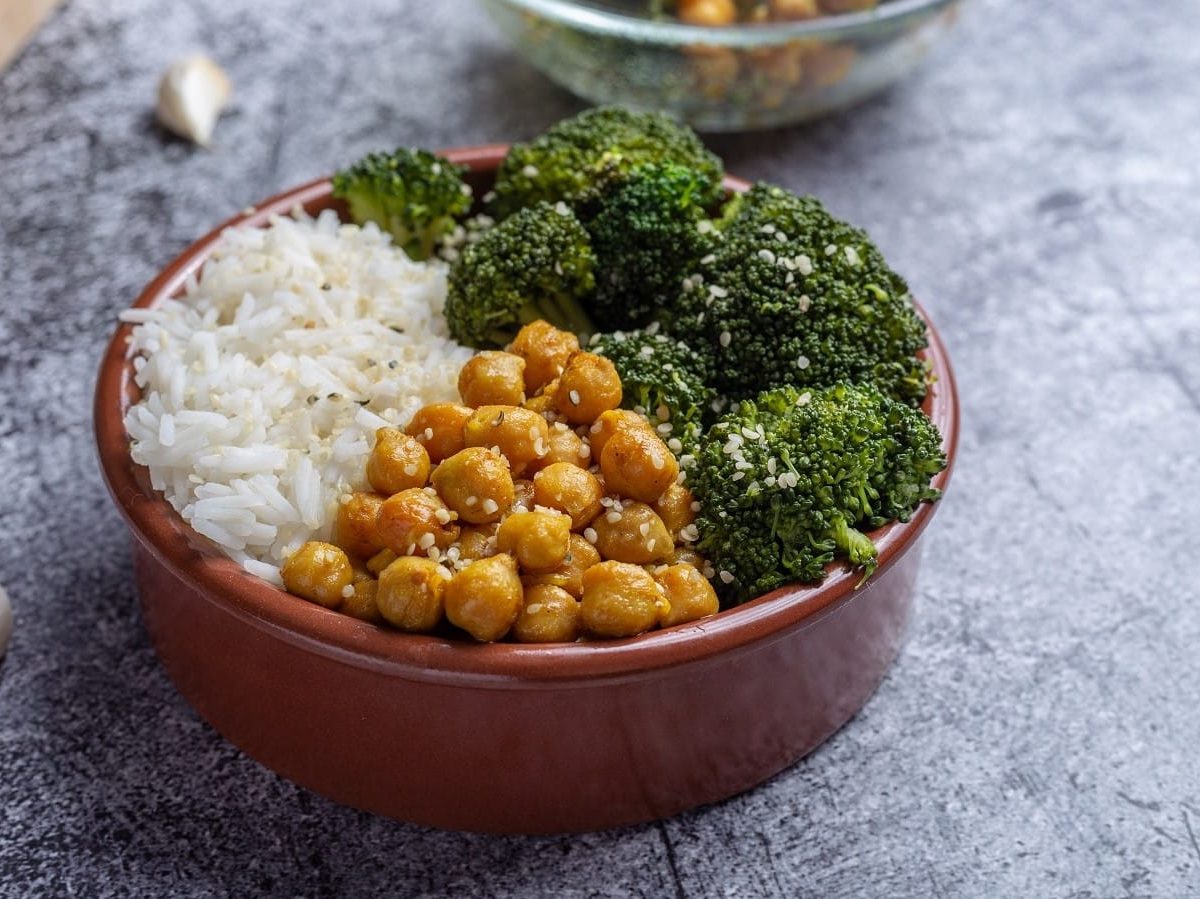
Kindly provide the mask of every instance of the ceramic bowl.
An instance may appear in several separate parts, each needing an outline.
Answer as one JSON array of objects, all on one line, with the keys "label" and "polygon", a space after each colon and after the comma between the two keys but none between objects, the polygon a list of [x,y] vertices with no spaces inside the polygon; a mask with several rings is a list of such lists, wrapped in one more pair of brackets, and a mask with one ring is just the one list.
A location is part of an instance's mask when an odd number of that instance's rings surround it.
[{"label": "ceramic bowl", "polygon": [[[873,692],[897,652],[914,597],[922,535],[938,507],[924,504],[908,523],[889,525],[872,534],[881,549],[878,570],[866,586],[855,590],[858,575],[834,566],[822,585],[787,587],[705,620],[624,640],[540,646],[467,642],[386,630],[298,599],[246,573],[190,528],[150,486],[148,473],[132,461],[122,415],[136,395],[125,325],[118,328],[101,364],[95,400],[95,426],[103,474],[132,535],[134,571],[145,624],[166,670],[185,698],[221,735],[282,776],[339,802],[412,822],[445,828],[501,832],[554,832],[591,830],[660,818],[752,788],[812,750],[855,714]],[[326,179],[283,193],[232,219],[187,249],[146,288],[134,305],[147,308],[181,292],[186,277],[197,272],[225,226],[262,224],[298,205],[313,213],[336,205]],[[937,379],[924,408],[943,433],[953,463],[958,425],[955,385],[945,348],[931,324],[928,357]],[[504,146],[450,151],[450,158],[469,166],[474,188],[487,190]],[[945,487],[949,468],[934,483]]]},{"label": "ceramic bowl", "polygon": [[831,15],[800,21],[706,27],[646,16],[647,0],[483,0],[484,6],[527,61],[576,94],[595,103],[616,103],[636,108],[666,111],[704,131],[739,131],[775,127],[809,120],[859,101],[885,88],[912,70],[953,25],[960,0],[886,0],[873,10]]}]

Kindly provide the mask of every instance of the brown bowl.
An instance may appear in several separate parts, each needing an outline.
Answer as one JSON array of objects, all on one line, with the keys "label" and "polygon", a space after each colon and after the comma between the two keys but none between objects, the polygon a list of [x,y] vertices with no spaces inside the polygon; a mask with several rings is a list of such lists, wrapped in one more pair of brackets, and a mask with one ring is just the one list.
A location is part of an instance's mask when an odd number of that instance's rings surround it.
[{"label": "brown bowl", "polygon": [[[409,821],[446,828],[502,832],[582,831],[651,820],[736,794],[760,783],[814,749],[858,711],[875,689],[898,649],[913,601],[922,533],[938,507],[924,504],[909,523],[889,525],[872,534],[880,549],[878,570],[864,588],[854,589],[859,576],[834,565],[823,585],[786,587],[706,620],[619,641],[542,646],[486,645],[394,632],[310,604],[248,574],[193,531],[150,486],[146,470],[132,462],[122,418],[137,393],[127,343],[129,326],[119,327],[103,359],[94,402],[99,457],[110,490],[133,535],[134,568],[145,622],[161,660],[183,696],[225,737],[275,772],[341,803]],[[186,277],[198,270],[225,226],[260,225],[300,204],[311,213],[335,206],[327,179],[279,195],[225,223],[186,250],[147,287],[134,305],[147,308],[180,293]],[[954,379],[943,344],[931,325],[927,355],[937,379],[924,408],[943,433],[949,460],[954,460],[958,421]],[[473,187],[486,189],[506,148],[495,146],[451,151],[447,156],[470,167]],[[745,190],[745,182],[728,179],[730,189]],[[934,481],[944,488],[949,468]]]}]

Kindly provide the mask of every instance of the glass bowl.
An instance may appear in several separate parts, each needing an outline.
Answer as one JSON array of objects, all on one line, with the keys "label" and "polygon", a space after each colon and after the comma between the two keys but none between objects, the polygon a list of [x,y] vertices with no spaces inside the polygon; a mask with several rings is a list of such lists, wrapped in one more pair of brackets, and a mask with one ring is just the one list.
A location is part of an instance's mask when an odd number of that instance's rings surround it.
[{"label": "glass bowl", "polygon": [[912,69],[955,20],[961,0],[886,0],[871,11],[831,15],[801,21],[709,27],[639,16],[610,3],[563,0],[482,0],[483,4],[528,62],[580,97],[598,104],[620,104],[637,109],[665,111],[703,131],[742,131],[780,126],[808,120],[857,102],[891,84]]}]

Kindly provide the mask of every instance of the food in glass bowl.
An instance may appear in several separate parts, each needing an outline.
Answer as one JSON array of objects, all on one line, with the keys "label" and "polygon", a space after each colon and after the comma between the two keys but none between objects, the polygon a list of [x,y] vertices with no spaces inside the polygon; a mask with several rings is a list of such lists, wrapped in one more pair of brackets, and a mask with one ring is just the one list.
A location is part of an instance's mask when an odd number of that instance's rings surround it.
[{"label": "food in glass bowl", "polygon": [[930,483],[946,464],[940,433],[919,407],[929,386],[925,328],[902,281],[863,232],[831,216],[818,201],[763,183],[731,196],[722,189],[723,165],[692,133],[662,116],[608,108],[587,111],[508,151],[492,188],[473,206],[457,165],[424,150],[374,154],[334,177],[354,224],[333,213],[275,217],[266,228],[229,228],[181,299],[127,313],[139,400],[125,414],[134,460],[188,523],[248,570],[313,603],[401,631],[541,644],[628,637],[705,618],[790,582],[821,582],[836,559],[871,577],[878,553],[868,531],[908,517],[941,494]]}]

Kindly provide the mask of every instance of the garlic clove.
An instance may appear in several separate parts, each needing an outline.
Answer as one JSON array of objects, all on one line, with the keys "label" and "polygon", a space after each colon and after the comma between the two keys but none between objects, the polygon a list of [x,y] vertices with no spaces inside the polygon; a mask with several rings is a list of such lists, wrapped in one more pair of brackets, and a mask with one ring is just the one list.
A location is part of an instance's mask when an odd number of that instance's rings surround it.
[{"label": "garlic clove", "polygon": [[209,58],[198,55],[176,61],[166,70],[159,84],[157,114],[160,123],[174,133],[203,146],[207,146],[221,111],[230,96],[231,84],[225,72]]}]

